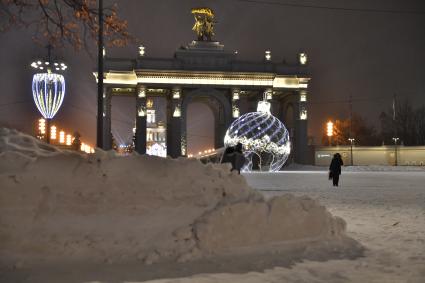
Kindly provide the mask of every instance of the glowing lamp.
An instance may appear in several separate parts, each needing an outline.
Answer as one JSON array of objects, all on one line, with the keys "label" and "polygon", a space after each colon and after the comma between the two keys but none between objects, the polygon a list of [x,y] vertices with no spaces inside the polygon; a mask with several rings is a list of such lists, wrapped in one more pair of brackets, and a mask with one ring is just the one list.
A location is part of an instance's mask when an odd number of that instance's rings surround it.
[{"label": "glowing lamp", "polygon": [[240,111],[238,107],[234,106],[233,109],[232,113],[233,118],[238,118],[240,115]]},{"label": "glowing lamp", "polygon": [[179,105],[178,104],[175,108],[175,109],[173,113],[173,117],[181,117],[181,110]]},{"label": "glowing lamp", "polygon": [[173,99],[180,99],[181,95],[180,97],[180,90],[178,89],[174,90],[172,92],[173,96],[172,94]]},{"label": "glowing lamp", "polygon": [[65,133],[64,131],[60,131],[59,136],[59,143],[63,144],[64,142],[65,144]]},{"label": "glowing lamp", "polygon": [[72,137],[69,133],[67,136],[66,134],[66,145],[68,146],[72,145]]},{"label": "glowing lamp", "polygon": [[271,59],[271,51],[267,50],[266,52],[265,50],[265,59],[266,61],[270,61]]},{"label": "glowing lamp", "polygon": [[43,135],[46,133],[46,123],[45,119],[41,118],[40,120],[39,118],[39,132],[42,136]]},{"label": "glowing lamp", "polygon": [[298,57],[300,65],[306,65],[308,60],[307,55],[306,53],[299,53],[299,59]]},{"label": "glowing lamp", "polygon": [[142,45],[141,45],[137,48],[139,48],[139,56],[143,57],[145,54],[145,47]]},{"label": "glowing lamp", "polygon": [[57,130],[56,126],[51,126],[50,131],[50,137],[52,140],[56,140],[57,136]]},{"label": "glowing lamp", "polygon": [[333,136],[333,124],[330,120],[327,124],[327,136],[329,137]]}]

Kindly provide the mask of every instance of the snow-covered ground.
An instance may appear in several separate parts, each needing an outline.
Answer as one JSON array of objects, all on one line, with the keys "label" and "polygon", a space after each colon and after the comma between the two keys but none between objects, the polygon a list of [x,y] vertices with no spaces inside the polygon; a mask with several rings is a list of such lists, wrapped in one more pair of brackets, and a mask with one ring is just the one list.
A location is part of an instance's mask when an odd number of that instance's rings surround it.
[{"label": "snow-covered ground", "polygon": [[[425,274],[425,174],[422,168],[406,168],[396,171],[391,167],[367,168],[356,167],[344,168],[340,188],[333,188],[327,179],[326,168],[300,167],[296,170],[273,174],[246,174],[245,178],[229,172],[229,168],[221,165],[203,165],[196,160],[182,159],[174,160],[135,155],[120,158],[112,152],[98,152],[91,156],[58,150],[24,134],[6,129],[0,129],[0,282],[42,283],[73,282],[83,283],[142,282],[168,283],[263,282],[386,282],[424,283]],[[342,218],[349,224],[347,232]],[[326,208],[310,198],[319,200]]]},{"label": "snow-covered ground", "polygon": [[174,160],[135,154],[125,157],[118,156],[113,152],[97,151],[93,156],[57,149],[20,132],[0,128],[0,282],[54,283],[59,282],[123,282],[133,282],[161,278],[170,278],[205,273],[261,271],[268,267],[292,265],[303,260],[322,260],[355,258],[363,255],[364,247],[346,235],[346,224],[344,220],[329,213],[325,207],[308,197],[297,197],[290,194],[268,198],[248,186],[244,177],[230,171],[229,165],[202,164],[198,160],[182,158]]},{"label": "snow-covered ground", "polygon": [[[345,282],[420,283],[425,282],[425,173],[421,172],[422,168],[411,168],[408,172],[390,172],[396,169],[392,167],[377,166],[378,170],[367,170],[363,167],[345,168],[341,180],[341,187],[333,188],[327,178],[327,173],[314,170],[310,171],[297,171],[269,174],[252,173],[244,175],[252,187],[262,190],[265,195],[269,197],[288,192],[299,196],[306,195],[317,199],[327,207],[333,214],[341,217],[347,221],[349,235],[363,244],[367,249],[365,256],[352,260],[332,260],[323,262],[313,261],[306,261],[289,268],[276,267],[261,273],[254,272],[242,274],[216,274],[200,275],[190,278],[174,280],[156,280],[148,283],[222,283],[226,282],[245,283],[261,282],[334,283]],[[385,171],[383,172],[361,172],[363,171]],[[399,168],[400,171],[407,170],[407,168]]]}]

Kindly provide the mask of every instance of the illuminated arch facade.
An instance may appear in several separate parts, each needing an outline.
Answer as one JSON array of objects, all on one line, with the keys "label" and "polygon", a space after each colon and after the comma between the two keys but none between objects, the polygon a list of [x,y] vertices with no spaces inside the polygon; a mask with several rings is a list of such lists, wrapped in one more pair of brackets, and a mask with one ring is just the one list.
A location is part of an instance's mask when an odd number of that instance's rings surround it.
[{"label": "illuminated arch facade", "polygon": [[192,41],[188,46],[178,49],[173,58],[154,58],[143,55],[138,57],[125,59],[105,58],[104,120],[103,127],[104,149],[112,148],[111,135],[111,97],[115,95],[127,95],[136,97],[136,150],[140,153],[146,153],[147,102],[150,96],[164,96],[167,100],[166,142],[167,154],[173,157],[186,156],[186,112],[189,102],[202,100],[215,107],[215,148],[222,147],[226,130],[235,119],[245,113],[255,111],[258,101],[263,99],[264,93],[271,104],[271,113],[285,123],[286,116],[285,109],[292,107],[292,121],[288,125],[292,146],[293,155],[291,159],[298,163],[309,163],[309,152],[307,144],[307,105],[309,98],[308,86],[310,79],[307,65],[297,62],[293,64],[277,63],[268,60],[253,62],[238,60],[236,52],[227,52],[219,42]]}]

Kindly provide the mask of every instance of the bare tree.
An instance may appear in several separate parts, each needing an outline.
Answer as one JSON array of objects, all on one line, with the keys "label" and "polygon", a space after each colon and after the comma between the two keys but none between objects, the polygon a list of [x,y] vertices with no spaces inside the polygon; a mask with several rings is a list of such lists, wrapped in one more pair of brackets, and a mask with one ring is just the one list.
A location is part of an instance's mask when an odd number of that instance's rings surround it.
[{"label": "bare tree", "polygon": [[404,145],[419,145],[424,144],[425,116],[425,112],[424,107],[415,110],[409,100],[405,99],[396,104],[395,109],[395,117],[393,113],[393,109],[391,109],[386,112],[381,113],[380,117],[381,123],[381,135],[386,144],[392,144],[392,138],[397,136]]},{"label": "bare tree", "polygon": [[[63,46],[65,42],[71,44],[74,48],[79,49],[86,44],[88,37],[97,41],[97,34],[99,30],[99,22],[97,4],[97,0],[0,0],[0,31],[6,31],[13,27],[18,27],[25,28],[33,25],[37,29],[33,39],[38,42],[47,42],[54,46]],[[113,6],[104,9],[104,35],[108,45],[119,46],[125,46],[132,38],[129,33],[127,21],[120,19],[117,14],[117,7],[115,3]]]},{"label": "bare tree", "polygon": [[416,129],[417,145],[425,145],[425,106],[423,106],[418,109],[415,112]]},{"label": "bare tree", "polygon": [[[375,128],[371,125],[368,124],[366,120],[359,115],[355,113],[352,116],[352,122],[349,118],[344,120],[336,120],[334,123],[334,128],[333,135],[331,139],[332,145],[350,145],[349,138],[354,138],[357,145],[379,145],[379,140]],[[322,138],[322,142],[324,145],[328,143],[328,138],[325,134]]]}]

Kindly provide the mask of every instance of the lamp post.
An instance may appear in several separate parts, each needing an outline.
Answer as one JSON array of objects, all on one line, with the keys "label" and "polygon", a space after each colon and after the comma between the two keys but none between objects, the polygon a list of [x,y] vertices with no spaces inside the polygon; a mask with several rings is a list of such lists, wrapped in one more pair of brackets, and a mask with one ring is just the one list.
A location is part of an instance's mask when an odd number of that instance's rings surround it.
[{"label": "lamp post", "polygon": [[350,138],[348,139],[350,142],[350,153],[351,159],[350,157],[351,161],[351,166],[353,166],[353,144],[355,140],[354,138]]},{"label": "lamp post", "polygon": [[104,147],[103,134],[102,136],[104,120],[103,113],[104,109],[103,93],[104,81],[103,54],[104,49],[103,37],[103,0],[99,0],[98,7],[99,28],[98,33],[98,91],[97,100],[98,104],[97,113],[97,147],[102,148]]},{"label": "lamp post", "polygon": [[393,137],[392,139],[394,142],[395,159],[395,166],[398,166],[398,162],[397,151],[397,143],[399,139],[398,137]]},{"label": "lamp post", "polygon": [[328,141],[328,145],[331,146],[331,138],[333,135],[333,122],[329,121],[327,123],[327,131]]},{"label": "lamp post", "polygon": [[53,61],[51,57],[51,47],[49,44],[48,49],[48,58],[43,60],[39,59],[32,62],[31,67],[35,69],[36,73],[33,75],[32,86],[33,99],[37,108],[44,118],[43,128],[44,128],[46,142],[50,144],[51,132],[51,121],[59,110],[63,102],[65,94],[65,79],[63,75],[58,72],[63,72],[67,69],[67,65],[63,62]]}]

